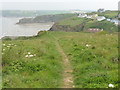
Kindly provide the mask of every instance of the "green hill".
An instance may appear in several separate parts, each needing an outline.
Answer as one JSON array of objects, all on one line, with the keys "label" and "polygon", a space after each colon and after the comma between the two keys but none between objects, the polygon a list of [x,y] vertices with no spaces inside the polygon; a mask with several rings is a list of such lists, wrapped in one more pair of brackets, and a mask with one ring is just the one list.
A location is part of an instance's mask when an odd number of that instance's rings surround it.
[{"label": "green hill", "polygon": [[73,17],[71,18],[69,18],[58,22],[54,24],[52,28],[49,30],[54,31],[68,31],[77,32],[86,30],[90,28],[97,28],[105,30],[105,31],[114,32],[118,31],[118,27],[113,23],[105,20],[103,21],[99,21],[85,18]]},{"label": "green hill", "polygon": [[[25,37],[19,38],[15,40],[11,40],[9,39],[3,40],[2,49],[2,61],[3,71],[2,75],[3,81],[3,88],[56,88],[63,87],[63,79],[65,77],[63,74],[64,69],[68,66],[63,64],[62,54],[59,50],[58,48],[58,44],[64,52],[70,63],[73,70],[73,72],[68,74],[74,75],[73,76],[73,84],[75,88],[108,88],[108,84],[113,84],[115,88],[117,88],[119,83],[118,78],[118,34],[116,33],[101,33],[103,32],[95,33],[73,32],[53,32],[47,31],[49,32],[39,32],[38,36],[32,37]],[[34,56],[29,56],[32,55]]]},{"label": "green hill", "polygon": [[61,14],[51,15],[47,15],[37,16],[34,18],[24,18],[19,20],[18,24],[32,23],[36,23],[49,22],[57,22],[71,17],[76,16],[78,15],[76,14],[71,14],[67,13],[69,14]]},{"label": "green hill", "polygon": [[86,13],[89,15],[94,14],[98,14],[100,16],[105,16],[107,18],[112,18],[110,19],[118,18],[119,11],[112,11],[108,10],[104,12],[101,12],[103,13],[98,12]]}]

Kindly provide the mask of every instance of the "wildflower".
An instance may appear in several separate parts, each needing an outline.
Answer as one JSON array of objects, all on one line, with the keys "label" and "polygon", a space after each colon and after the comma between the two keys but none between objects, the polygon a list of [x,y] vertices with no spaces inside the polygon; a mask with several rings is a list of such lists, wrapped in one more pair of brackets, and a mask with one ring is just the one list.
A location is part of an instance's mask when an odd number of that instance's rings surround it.
[{"label": "wildflower", "polygon": [[9,48],[11,46],[6,46]]},{"label": "wildflower", "polygon": [[2,45],[5,46],[5,44]]},{"label": "wildflower", "polygon": [[2,50],[5,51],[5,49]]},{"label": "wildflower", "polygon": [[109,84],[109,87],[113,88],[115,86],[113,84]]},{"label": "wildflower", "polygon": [[28,55],[24,56],[27,58],[30,56]]},{"label": "wildflower", "polygon": [[31,54],[29,51],[28,54]]},{"label": "wildflower", "polygon": [[11,44],[7,44],[10,46],[11,46]]},{"label": "wildflower", "polygon": [[92,46],[87,44],[86,43],[86,47]]},{"label": "wildflower", "polygon": [[33,55],[36,56],[36,54]]},{"label": "wildflower", "polygon": [[13,45],[16,46],[18,45]]},{"label": "wildflower", "polygon": [[29,55],[29,57],[33,57],[35,55]]}]

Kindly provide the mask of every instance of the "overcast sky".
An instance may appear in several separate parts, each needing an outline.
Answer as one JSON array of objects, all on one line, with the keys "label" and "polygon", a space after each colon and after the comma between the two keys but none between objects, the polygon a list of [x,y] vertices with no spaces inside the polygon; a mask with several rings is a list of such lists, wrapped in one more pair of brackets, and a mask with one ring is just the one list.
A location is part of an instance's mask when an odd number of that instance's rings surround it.
[{"label": "overcast sky", "polygon": [[[119,0],[0,0],[0,1],[2,5],[2,9],[4,10],[8,9],[6,10],[69,10],[73,9],[88,10],[96,10],[100,8],[105,8],[107,10],[117,10],[118,8],[118,4]],[[1,4],[0,6],[1,8]]]}]

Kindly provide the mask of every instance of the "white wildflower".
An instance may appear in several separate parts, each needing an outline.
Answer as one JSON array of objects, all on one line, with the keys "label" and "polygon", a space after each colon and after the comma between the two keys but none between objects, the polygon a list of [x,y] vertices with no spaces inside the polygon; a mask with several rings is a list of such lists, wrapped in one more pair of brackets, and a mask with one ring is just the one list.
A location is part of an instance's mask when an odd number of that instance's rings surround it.
[{"label": "white wildflower", "polygon": [[27,58],[30,56],[28,55],[24,56]]},{"label": "white wildflower", "polygon": [[2,50],[5,51],[5,49]]},{"label": "white wildflower", "polygon": [[33,55],[36,56],[36,54]]},{"label": "white wildflower", "polygon": [[5,44],[2,45],[5,46]]},{"label": "white wildflower", "polygon": [[7,44],[10,46],[11,46],[11,44]]},{"label": "white wildflower", "polygon": [[29,55],[29,57],[33,57],[35,55]]},{"label": "white wildflower", "polygon": [[6,46],[9,48],[11,46]]},{"label": "white wildflower", "polygon": [[18,45],[13,45],[16,46]]},{"label": "white wildflower", "polygon": [[28,54],[31,54],[29,51]]},{"label": "white wildflower", "polygon": [[86,43],[86,47],[92,46],[87,44]]},{"label": "white wildflower", "polygon": [[110,85],[108,86],[113,88],[115,86],[112,84],[108,84]]}]

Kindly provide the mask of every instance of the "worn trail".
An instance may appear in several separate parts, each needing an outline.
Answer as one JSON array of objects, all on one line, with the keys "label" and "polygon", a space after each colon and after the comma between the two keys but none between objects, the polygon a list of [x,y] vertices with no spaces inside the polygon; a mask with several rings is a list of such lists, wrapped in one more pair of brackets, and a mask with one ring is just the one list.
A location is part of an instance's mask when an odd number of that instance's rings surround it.
[{"label": "worn trail", "polygon": [[72,71],[73,73],[72,67],[69,60],[67,56],[64,52],[57,39],[54,37],[55,41],[54,41],[56,45],[57,49],[61,55],[62,57],[64,70],[63,73],[63,83],[62,88],[74,88],[73,79]]}]

